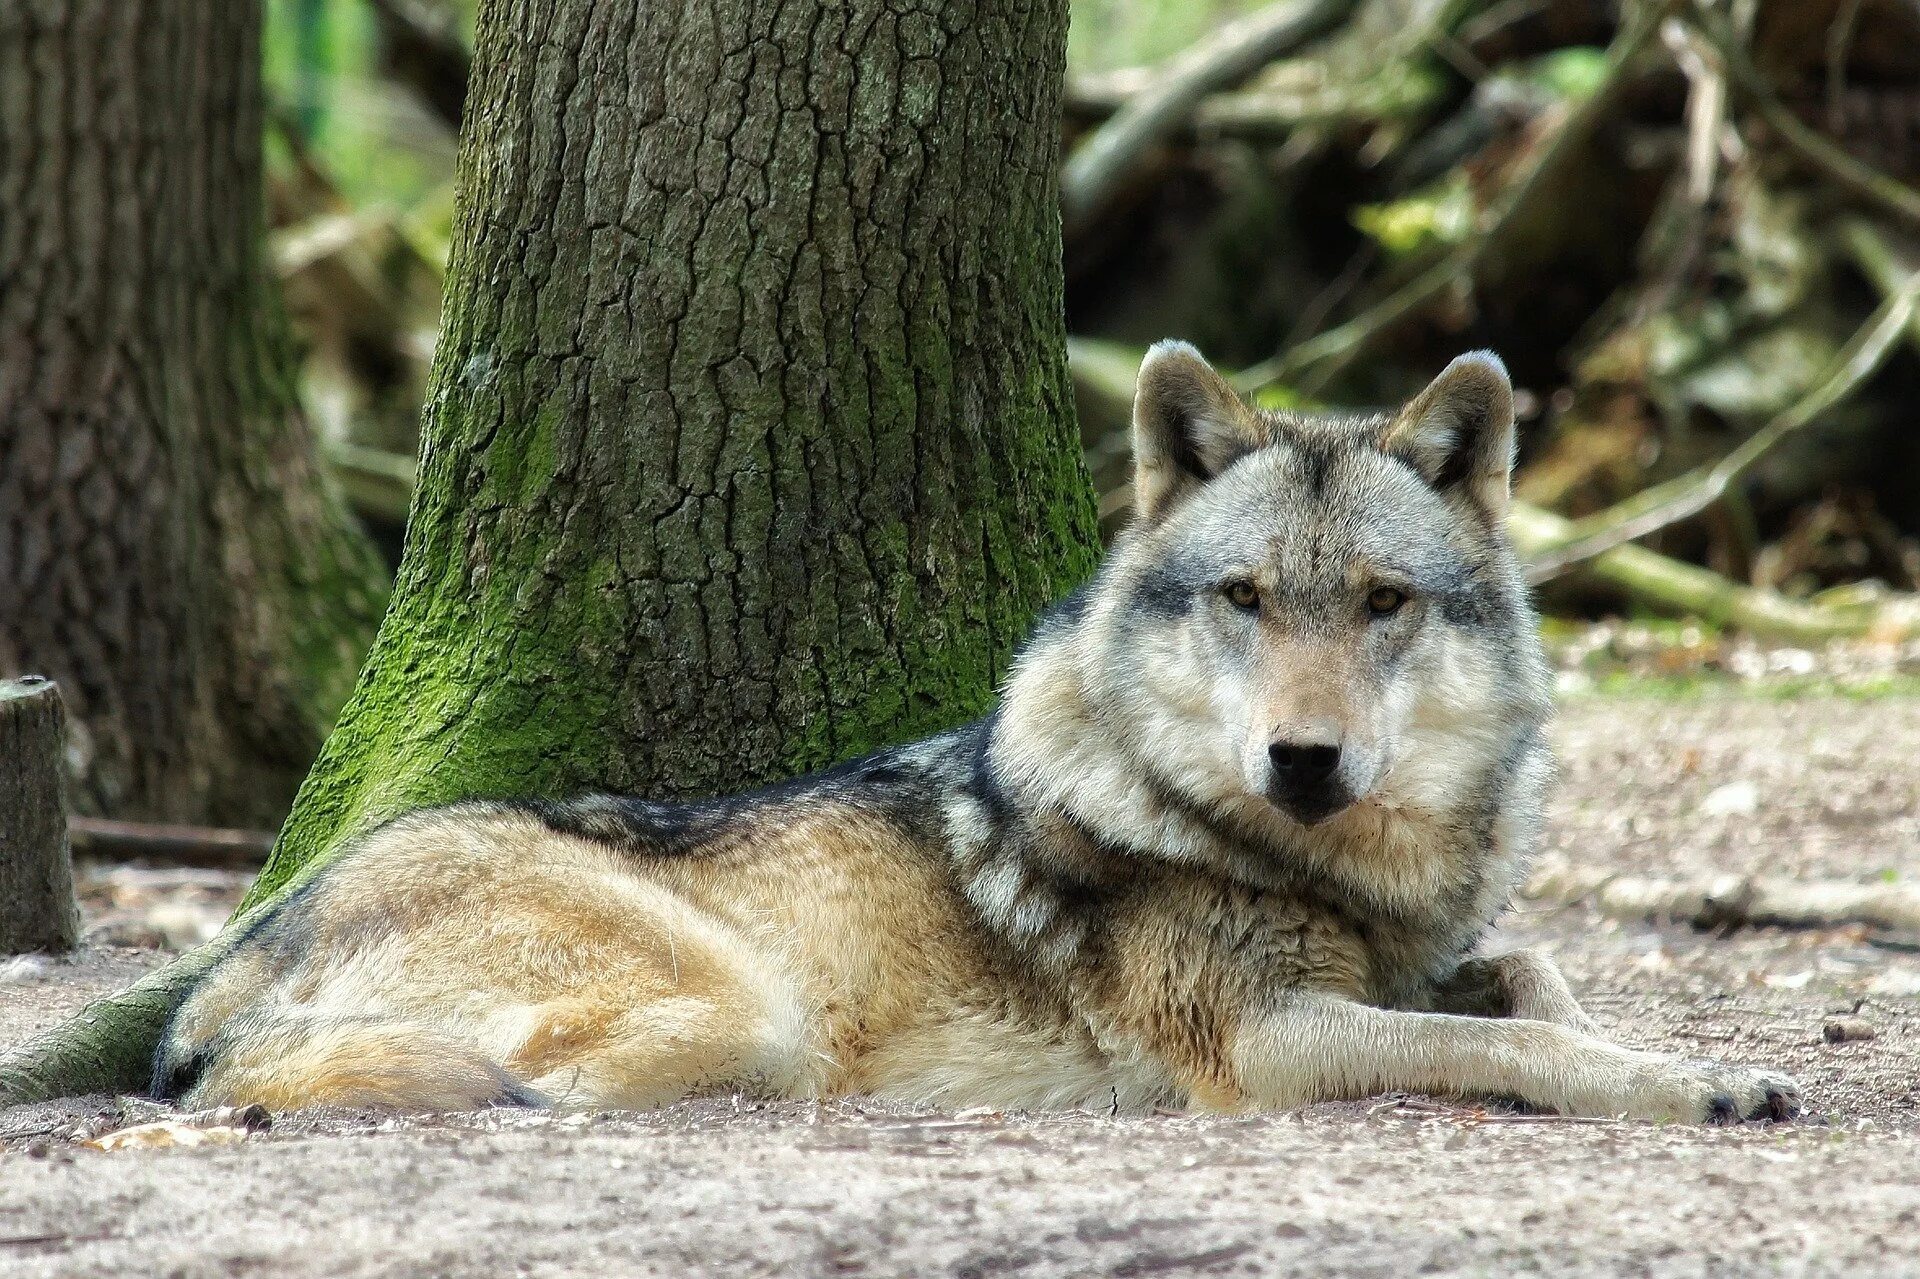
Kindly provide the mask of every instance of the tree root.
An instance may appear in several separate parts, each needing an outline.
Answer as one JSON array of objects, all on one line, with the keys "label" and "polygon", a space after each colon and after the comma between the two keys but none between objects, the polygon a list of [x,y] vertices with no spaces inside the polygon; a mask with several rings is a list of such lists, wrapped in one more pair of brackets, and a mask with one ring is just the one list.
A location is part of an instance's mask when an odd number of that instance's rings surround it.
[{"label": "tree root", "polygon": [[0,1108],[92,1093],[144,1093],[149,1086],[153,1054],[167,1020],[224,947],[218,939],[181,956],[122,992],[90,1003],[80,1013],[0,1057]]},{"label": "tree root", "polygon": [[204,974],[248,934],[252,925],[278,902],[280,893],[238,913],[214,939],[181,955],[119,993],[93,1001],[74,1016],[0,1056],[0,1108],[94,1093],[145,1093],[151,1082],[152,1059],[167,1021]]}]

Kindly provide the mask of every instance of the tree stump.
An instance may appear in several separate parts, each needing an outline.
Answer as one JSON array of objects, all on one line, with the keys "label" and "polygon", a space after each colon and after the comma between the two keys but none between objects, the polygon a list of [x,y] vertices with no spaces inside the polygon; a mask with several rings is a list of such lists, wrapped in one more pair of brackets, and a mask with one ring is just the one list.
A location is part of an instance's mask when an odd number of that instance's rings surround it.
[{"label": "tree stump", "polygon": [[37,675],[0,682],[0,954],[69,949],[77,943],[79,926],[68,840],[63,757],[65,745],[64,709],[57,685]]}]

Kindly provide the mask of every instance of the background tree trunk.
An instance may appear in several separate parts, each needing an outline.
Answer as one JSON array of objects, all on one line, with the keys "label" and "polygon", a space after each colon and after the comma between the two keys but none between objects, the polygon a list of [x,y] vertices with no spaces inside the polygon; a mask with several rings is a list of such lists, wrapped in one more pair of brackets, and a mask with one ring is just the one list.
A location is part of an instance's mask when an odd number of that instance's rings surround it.
[{"label": "background tree trunk", "polygon": [[1064,367],[1056,159],[1066,2],[956,1],[905,14],[880,0],[635,5],[631,0],[491,0],[480,17],[444,331],[425,417],[421,472],[393,606],[349,706],[302,793],[254,901],[344,834],[405,807],[466,796],[607,787],[664,796],[721,791],[823,764],[980,713],[1035,612],[1091,571],[1097,539]]},{"label": "background tree trunk", "polygon": [[135,6],[118,0],[0,0],[0,352],[0,674],[31,672],[57,678],[69,702],[78,810],[129,818],[276,825],[347,693],[379,614],[384,576],[375,554],[319,475],[312,442],[296,408],[282,320],[263,262],[259,0]]}]

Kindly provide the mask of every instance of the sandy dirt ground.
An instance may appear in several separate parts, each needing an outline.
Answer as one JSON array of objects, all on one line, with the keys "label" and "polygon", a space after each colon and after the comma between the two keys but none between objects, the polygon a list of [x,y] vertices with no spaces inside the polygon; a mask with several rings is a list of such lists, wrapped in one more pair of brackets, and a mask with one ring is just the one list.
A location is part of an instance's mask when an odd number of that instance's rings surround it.
[{"label": "sandy dirt ground", "polygon": [[[1609,1033],[1634,1045],[1778,1065],[1802,1079],[1810,1113],[1796,1124],[1718,1129],[1568,1122],[1411,1098],[1244,1119],[917,1113],[878,1107],[696,1103],[653,1114],[570,1116],[518,1111],[409,1120],[359,1113],[293,1114],[234,1145],[100,1152],[80,1142],[159,1115],[149,1104],[101,1097],[0,1113],[0,1275],[805,1275],[1689,1274],[1920,1274],[1920,939],[1853,928],[1701,934],[1685,926],[1612,922],[1579,905],[1517,909],[1500,940],[1551,949]],[[1920,700],[1712,699],[1687,703],[1578,698],[1564,712],[1558,733],[1565,770],[1548,849],[1579,863],[1662,876],[1761,871],[1866,880],[1920,876]],[[236,885],[98,870],[89,877],[88,909],[97,942],[189,940],[218,916]],[[154,949],[99,944],[76,960],[0,967],[0,1045],[16,1042],[165,957]],[[1873,1039],[1829,1044],[1822,1029],[1841,1014],[1863,1020]]]}]

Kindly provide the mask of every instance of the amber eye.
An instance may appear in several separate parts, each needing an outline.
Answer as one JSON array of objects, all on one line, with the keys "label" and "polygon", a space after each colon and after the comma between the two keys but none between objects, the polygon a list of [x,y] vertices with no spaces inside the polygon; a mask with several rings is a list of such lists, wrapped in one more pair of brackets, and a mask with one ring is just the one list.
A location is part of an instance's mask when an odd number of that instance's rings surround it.
[{"label": "amber eye", "polygon": [[1367,598],[1368,609],[1374,616],[1381,617],[1392,615],[1405,605],[1407,597],[1403,592],[1395,588],[1382,586],[1374,589]]},{"label": "amber eye", "polygon": [[1224,593],[1231,603],[1240,608],[1249,610],[1257,608],[1259,603],[1259,590],[1253,582],[1245,580],[1237,580],[1228,584],[1224,589]]}]

